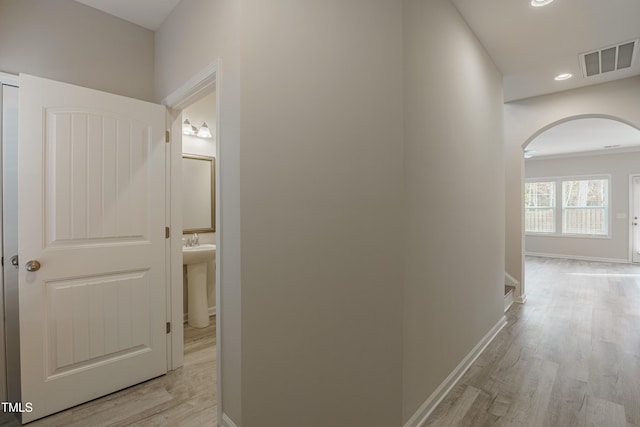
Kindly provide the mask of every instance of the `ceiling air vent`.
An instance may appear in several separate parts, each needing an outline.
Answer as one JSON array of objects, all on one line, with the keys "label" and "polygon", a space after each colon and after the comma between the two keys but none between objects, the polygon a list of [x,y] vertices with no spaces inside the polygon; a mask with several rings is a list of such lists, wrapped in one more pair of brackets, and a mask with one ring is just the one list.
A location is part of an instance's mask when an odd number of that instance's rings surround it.
[{"label": "ceiling air vent", "polygon": [[590,77],[609,72],[623,69],[630,68],[634,61],[636,52],[640,41],[637,39],[594,51],[586,53],[580,55],[580,61],[583,74],[584,77]]}]

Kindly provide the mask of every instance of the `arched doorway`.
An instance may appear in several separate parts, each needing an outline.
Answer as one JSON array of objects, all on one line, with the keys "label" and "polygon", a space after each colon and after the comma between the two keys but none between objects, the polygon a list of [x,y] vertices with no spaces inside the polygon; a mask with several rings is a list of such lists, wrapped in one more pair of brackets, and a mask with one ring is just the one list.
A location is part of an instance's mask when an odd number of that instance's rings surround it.
[{"label": "arched doorway", "polygon": [[[523,225],[522,230],[523,254],[555,258],[568,258],[592,261],[627,262],[640,261],[640,232],[634,217],[640,216],[640,131],[638,127],[617,117],[599,114],[591,114],[567,117],[548,124],[531,135],[522,146],[523,166],[523,202],[522,211]],[[639,184],[634,187],[634,176]]]}]

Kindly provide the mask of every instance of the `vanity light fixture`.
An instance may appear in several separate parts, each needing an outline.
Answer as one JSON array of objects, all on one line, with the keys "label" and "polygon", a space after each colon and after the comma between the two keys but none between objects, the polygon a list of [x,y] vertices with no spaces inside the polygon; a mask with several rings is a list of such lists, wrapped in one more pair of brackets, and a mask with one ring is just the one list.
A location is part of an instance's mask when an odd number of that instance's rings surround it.
[{"label": "vanity light fixture", "polygon": [[184,135],[201,137],[202,138],[213,138],[212,134],[205,121],[199,129],[191,124],[189,120],[185,119],[182,126],[182,132]]},{"label": "vanity light fixture", "polygon": [[545,6],[554,1],[552,0],[531,0],[530,3],[531,6],[536,7],[540,7]]},{"label": "vanity light fixture", "polygon": [[571,73],[564,73],[556,76],[555,79],[557,81],[561,81],[569,79],[573,76],[572,75]]},{"label": "vanity light fixture", "polygon": [[197,133],[197,136],[203,138],[212,138],[212,134],[205,121],[202,125],[200,128]]}]

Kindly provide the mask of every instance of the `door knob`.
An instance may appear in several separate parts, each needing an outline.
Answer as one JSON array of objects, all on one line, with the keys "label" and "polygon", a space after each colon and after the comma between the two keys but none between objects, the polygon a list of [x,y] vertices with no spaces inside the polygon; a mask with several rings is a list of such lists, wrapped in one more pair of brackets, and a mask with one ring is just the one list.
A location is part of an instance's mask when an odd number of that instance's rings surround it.
[{"label": "door knob", "polygon": [[10,264],[13,266],[18,267],[19,265],[18,255],[15,255],[10,258]]},{"label": "door knob", "polygon": [[38,260],[29,260],[25,265],[26,270],[30,272],[38,271],[40,269],[41,265]]}]

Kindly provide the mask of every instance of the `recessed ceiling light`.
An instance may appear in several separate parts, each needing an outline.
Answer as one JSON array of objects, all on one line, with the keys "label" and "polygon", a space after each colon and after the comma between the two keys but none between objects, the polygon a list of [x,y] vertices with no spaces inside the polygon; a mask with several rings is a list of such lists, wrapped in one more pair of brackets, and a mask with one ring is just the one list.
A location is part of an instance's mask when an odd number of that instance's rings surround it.
[{"label": "recessed ceiling light", "polygon": [[549,4],[554,1],[552,0],[531,0],[530,2],[531,6],[536,7],[541,7]]},{"label": "recessed ceiling light", "polygon": [[569,79],[573,76],[572,75],[571,73],[562,73],[564,74],[560,74],[557,76],[555,78],[556,81],[560,81]]}]

